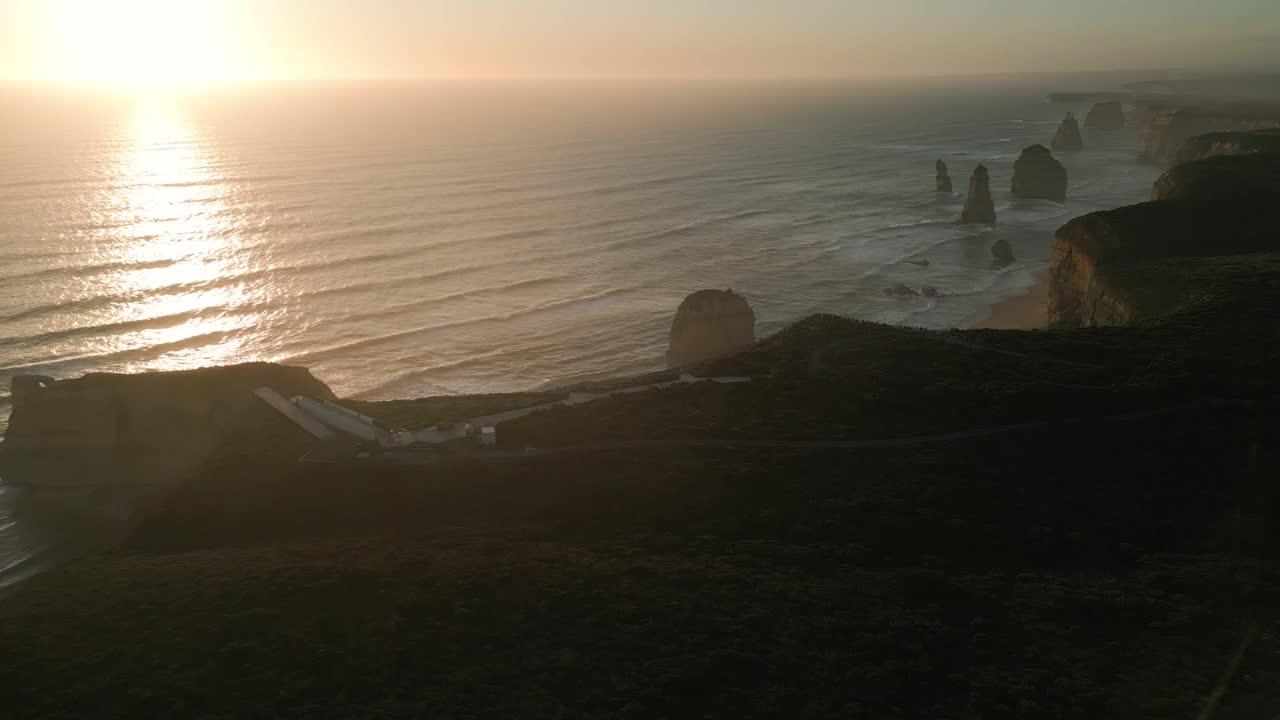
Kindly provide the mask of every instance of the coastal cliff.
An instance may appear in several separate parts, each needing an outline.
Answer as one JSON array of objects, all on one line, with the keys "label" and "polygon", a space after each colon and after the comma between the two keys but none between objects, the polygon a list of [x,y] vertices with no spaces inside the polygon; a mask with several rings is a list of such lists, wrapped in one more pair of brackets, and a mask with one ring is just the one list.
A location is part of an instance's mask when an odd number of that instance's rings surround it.
[{"label": "coastal cliff", "polygon": [[1240,155],[1280,152],[1280,129],[1266,129],[1249,132],[1218,132],[1195,136],[1186,141],[1178,150],[1172,164],[1177,165],[1217,156]]},{"label": "coastal cliff", "polygon": [[1280,106],[1270,105],[1234,105],[1210,107],[1189,107],[1156,114],[1151,120],[1144,134],[1141,156],[1146,161],[1163,164],[1173,163],[1184,144],[1195,137],[1212,133],[1240,133],[1280,128]]},{"label": "coastal cliff", "polygon": [[745,299],[731,290],[701,290],[690,295],[681,303],[674,318],[669,340],[669,349],[666,356],[668,367],[678,367],[729,354],[749,346],[754,340],[755,314]]},{"label": "coastal cliff", "polygon": [[[163,467],[166,475],[187,471],[221,450],[239,453],[295,453],[299,445],[300,431],[250,393],[254,388],[269,386],[285,396],[306,395],[322,399],[335,399],[332,391],[303,368],[262,362],[184,371],[146,373],[134,375],[96,373],[65,380],[31,376],[16,376],[12,385],[13,411],[1,450],[10,464],[36,459],[53,463],[73,458],[88,465],[107,465],[121,458]],[[50,474],[51,485],[60,479]]]},{"label": "coastal cliff", "polygon": [[1280,190],[1280,155],[1256,155],[1212,158],[1179,166],[1165,173],[1153,186],[1154,201],[1090,214],[1072,220],[1056,232],[1051,251],[1049,302],[1050,326],[1062,328],[1132,324],[1175,311],[1206,296],[1205,285],[1221,286],[1213,268],[1222,258],[1280,250],[1280,239],[1275,234],[1271,208]]}]

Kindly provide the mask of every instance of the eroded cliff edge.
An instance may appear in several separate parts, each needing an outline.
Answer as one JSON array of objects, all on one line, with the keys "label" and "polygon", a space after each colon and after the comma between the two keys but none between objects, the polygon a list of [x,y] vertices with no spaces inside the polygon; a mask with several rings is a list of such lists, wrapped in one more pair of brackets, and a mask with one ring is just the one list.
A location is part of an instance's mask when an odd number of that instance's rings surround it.
[{"label": "eroded cliff edge", "polygon": [[1223,132],[1238,133],[1280,128],[1280,106],[1267,104],[1234,104],[1226,105],[1188,107],[1156,113],[1147,124],[1144,132],[1142,158],[1150,162],[1165,164],[1173,163],[1183,145],[1196,136]]},{"label": "eroded cliff edge", "polygon": [[1280,238],[1274,230],[1273,205],[1280,196],[1280,155],[1260,155],[1212,158],[1182,165],[1167,172],[1155,184],[1150,202],[1090,214],[1072,220],[1057,231],[1052,247],[1048,317],[1052,327],[1064,328],[1132,324],[1183,311],[1199,303],[1224,301],[1233,294],[1232,285],[1255,287],[1261,281],[1253,275],[1277,272],[1277,256],[1268,254],[1280,250]]}]

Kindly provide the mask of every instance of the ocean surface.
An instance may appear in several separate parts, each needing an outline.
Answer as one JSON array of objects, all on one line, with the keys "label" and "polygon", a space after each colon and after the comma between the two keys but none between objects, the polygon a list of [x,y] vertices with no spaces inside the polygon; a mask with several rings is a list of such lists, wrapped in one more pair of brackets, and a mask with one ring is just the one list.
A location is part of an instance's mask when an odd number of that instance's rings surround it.
[{"label": "ocean surface", "polygon": [[[0,415],[0,428],[9,414],[9,379],[26,372],[66,378],[92,371],[134,372],[262,360],[306,365],[341,396],[375,399],[518,390],[661,368],[672,315],[684,295],[702,288],[732,288],[753,304],[762,336],[816,311],[929,328],[971,327],[999,297],[1028,285],[1047,257],[1053,230],[1072,216],[1147,199],[1158,169],[1137,163],[1137,131],[1085,132],[1086,151],[1060,156],[1071,177],[1067,204],[1008,198],[1012,164],[1023,146],[1049,142],[1067,109],[1082,119],[1088,108],[1048,104],[1046,92],[1075,88],[1067,79],[1026,78],[849,84],[735,85],[411,85],[274,87],[182,97],[115,97],[23,87],[0,90]],[[989,167],[1000,223],[994,229],[956,224],[969,174],[980,161]],[[23,555],[6,499],[0,495],[0,573]],[[890,298],[883,290],[898,283],[937,287],[942,297]],[[934,162],[948,162],[957,194],[934,192]],[[1003,236],[1019,260],[997,268],[988,248]]]}]

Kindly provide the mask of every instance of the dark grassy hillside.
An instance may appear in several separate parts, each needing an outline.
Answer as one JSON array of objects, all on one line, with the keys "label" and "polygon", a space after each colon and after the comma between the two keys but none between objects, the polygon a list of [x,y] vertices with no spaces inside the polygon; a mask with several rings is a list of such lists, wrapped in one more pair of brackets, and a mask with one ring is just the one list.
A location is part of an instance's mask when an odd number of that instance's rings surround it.
[{"label": "dark grassy hillside", "polygon": [[[1224,409],[906,449],[605,451],[473,467],[449,473],[311,473],[238,461],[222,465],[165,502],[121,552],[40,576],[0,610],[1,693],[30,717],[585,717],[849,717],[1187,717],[1208,697],[1249,626],[1275,624],[1280,599],[1272,570],[1275,457],[1261,443],[1277,431],[1265,417]],[[1267,634],[1251,644],[1230,698],[1263,692],[1278,671],[1276,638]]]}]

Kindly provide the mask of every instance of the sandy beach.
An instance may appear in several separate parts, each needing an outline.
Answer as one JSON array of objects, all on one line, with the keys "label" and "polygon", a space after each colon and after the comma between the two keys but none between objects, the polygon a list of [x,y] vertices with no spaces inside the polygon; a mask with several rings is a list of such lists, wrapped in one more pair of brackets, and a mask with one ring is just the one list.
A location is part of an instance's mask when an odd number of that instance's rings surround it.
[{"label": "sandy beach", "polygon": [[1037,279],[1036,284],[1025,290],[1006,296],[992,306],[990,317],[979,323],[974,327],[988,329],[1042,329],[1047,327],[1048,277],[1048,267],[1035,273]]}]

